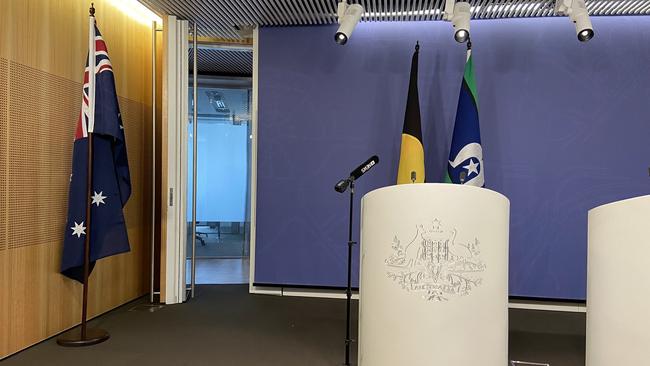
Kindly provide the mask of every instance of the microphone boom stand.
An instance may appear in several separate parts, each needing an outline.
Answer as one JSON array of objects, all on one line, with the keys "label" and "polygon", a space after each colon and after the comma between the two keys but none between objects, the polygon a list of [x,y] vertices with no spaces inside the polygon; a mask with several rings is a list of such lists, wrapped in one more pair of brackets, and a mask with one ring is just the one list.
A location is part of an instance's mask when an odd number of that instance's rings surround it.
[{"label": "microphone boom stand", "polygon": [[351,304],[352,290],[351,286],[352,266],[352,258],[353,246],[357,243],[352,240],[353,222],[353,210],[354,188],[354,179],[351,179],[349,187],[350,191],[349,216],[348,245],[347,270],[346,308],[346,327],[345,350],[345,365],[350,366],[350,348],[352,341],[350,332],[351,314]]},{"label": "microphone boom stand", "polygon": [[351,307],[352,289],[351,284],[352,278],[352,262],[353,246],[358,243],[352,240],[353,228],[353,211],[354,193],[355,181],[375,165],[379,162],[379,157],[374,155],[351,172],[348,177],[337,182],[334,188],[336,192],[343,193],[349,188],[350,192],[349,211],[348,242],[347,272],[346,305],[346,327],[345,350],[345,361],[344,365],[350,366],[350,346],[353,341],[351,338]]}]

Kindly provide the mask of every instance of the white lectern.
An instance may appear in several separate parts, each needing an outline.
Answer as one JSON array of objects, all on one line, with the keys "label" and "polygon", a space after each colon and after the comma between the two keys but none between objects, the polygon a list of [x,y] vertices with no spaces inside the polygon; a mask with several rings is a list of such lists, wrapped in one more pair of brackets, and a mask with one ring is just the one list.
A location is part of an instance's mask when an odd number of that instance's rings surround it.
[{"label": "white lectern", "polygon": [[587,303],[586,366],[639,365],[650,365],[650,196],[643,196],[601,206],[588,211],[588,270]]},{"label": "white lectern", "polygon": [[508,254],[509,200],[502,195],[484,188],[447,184],[408,184],[377,189],[365,195],[362,201],[361,242],[359,366],[427,365],[464,366],[503,366],[507,364],[508,324]]}]

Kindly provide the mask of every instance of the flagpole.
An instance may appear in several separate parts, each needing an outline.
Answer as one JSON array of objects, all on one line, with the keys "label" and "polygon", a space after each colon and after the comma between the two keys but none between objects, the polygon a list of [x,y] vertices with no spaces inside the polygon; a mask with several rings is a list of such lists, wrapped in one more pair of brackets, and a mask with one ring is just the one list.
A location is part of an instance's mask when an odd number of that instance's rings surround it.
[{"label": "flagpole", "polygon": [[92,194],[93,172],[93,138],[95,107],[95,67],[96,63],[95,58],[95,44],[94,19],[95,9],[93,3],[89,10],[89,58],[88,63],[89,71],[89,113],[90,115],[87,130],[88,134],[87,141],[87,163],[86,208],[86,234],[84,242],[84,270],[83,293],[81,328],[81,340],[86,339],[87,333],[87,316],[88,294],[88,281],[89,273],[90,251],[91,227],[91,206],[88,201]]},{"label": "flagpole", "polygon": [[90,15],[89,22],[89,57],[88,61],[89,89],[89,113],[87,131],[87,163],[86,208],[86,231],[84,243],[84,260],[82,309],[81,324],[79,328],[75,328],[57,339],[57,343],[62,346],[71,347],[79,347],[88,346],[100,343],[109,339],[110,335],[105,330],[97,328],[87,329],[88,286],[90,267],[91,214],[91,209],[92,205],[89,198],[92,196],[93,176],[93,138],[95,107],[95,68],[96,64],[95,55],[95,9],[93,3],[89,10]]}]

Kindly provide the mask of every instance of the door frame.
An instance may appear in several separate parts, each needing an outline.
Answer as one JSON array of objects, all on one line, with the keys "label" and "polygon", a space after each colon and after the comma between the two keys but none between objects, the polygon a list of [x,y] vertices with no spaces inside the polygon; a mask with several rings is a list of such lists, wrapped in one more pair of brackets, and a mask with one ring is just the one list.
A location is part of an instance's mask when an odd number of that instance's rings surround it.
[{"label": "door frame", "polygon": [[186,299],[186,249],[187,227],[186,217],[187,203],[187,157],[189,116],[188,111],[188,42],[189,26],[187,20],[179,20],[174,16],[166,16],[164,20],[163,81],[163,133],[162,166],[164,170],[162,174],[161,205],[161,285],[161,302],[168,304],[183,303]]}]

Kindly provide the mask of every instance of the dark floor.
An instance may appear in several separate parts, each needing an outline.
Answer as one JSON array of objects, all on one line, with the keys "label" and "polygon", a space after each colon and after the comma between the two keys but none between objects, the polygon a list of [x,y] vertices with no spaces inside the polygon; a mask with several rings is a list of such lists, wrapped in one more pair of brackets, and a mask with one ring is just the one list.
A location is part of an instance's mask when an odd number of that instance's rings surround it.
[{"label": "dark floor", "polygon": [[[55,339],[48,340],[3,361],[2,365],[49,365],[53,366],[96,365],[119,365],[194,366],[209,365],[230,366],[265,365],[302,366],[341,365],[343,360],[345,307],[345,300],[248,295],[248,286],[236,285],[198,286],[196,298],[186,304],[166,306],[154,312],[132,310],[146,304],[145,299],[130,303],[95,320],[90,323],[108,330],[112,336],[107,342],[88,348],[77,349],[63,348],[56,345]],[[584,315],[511,310],[511,335],[510,346],[511,358],[525,361],[548,362],[553,366],[584,366]],[[355,301],[352,314],[357,314],[357,305]],[[356,357],[356,350],[353,346],[353,361]]]}]

